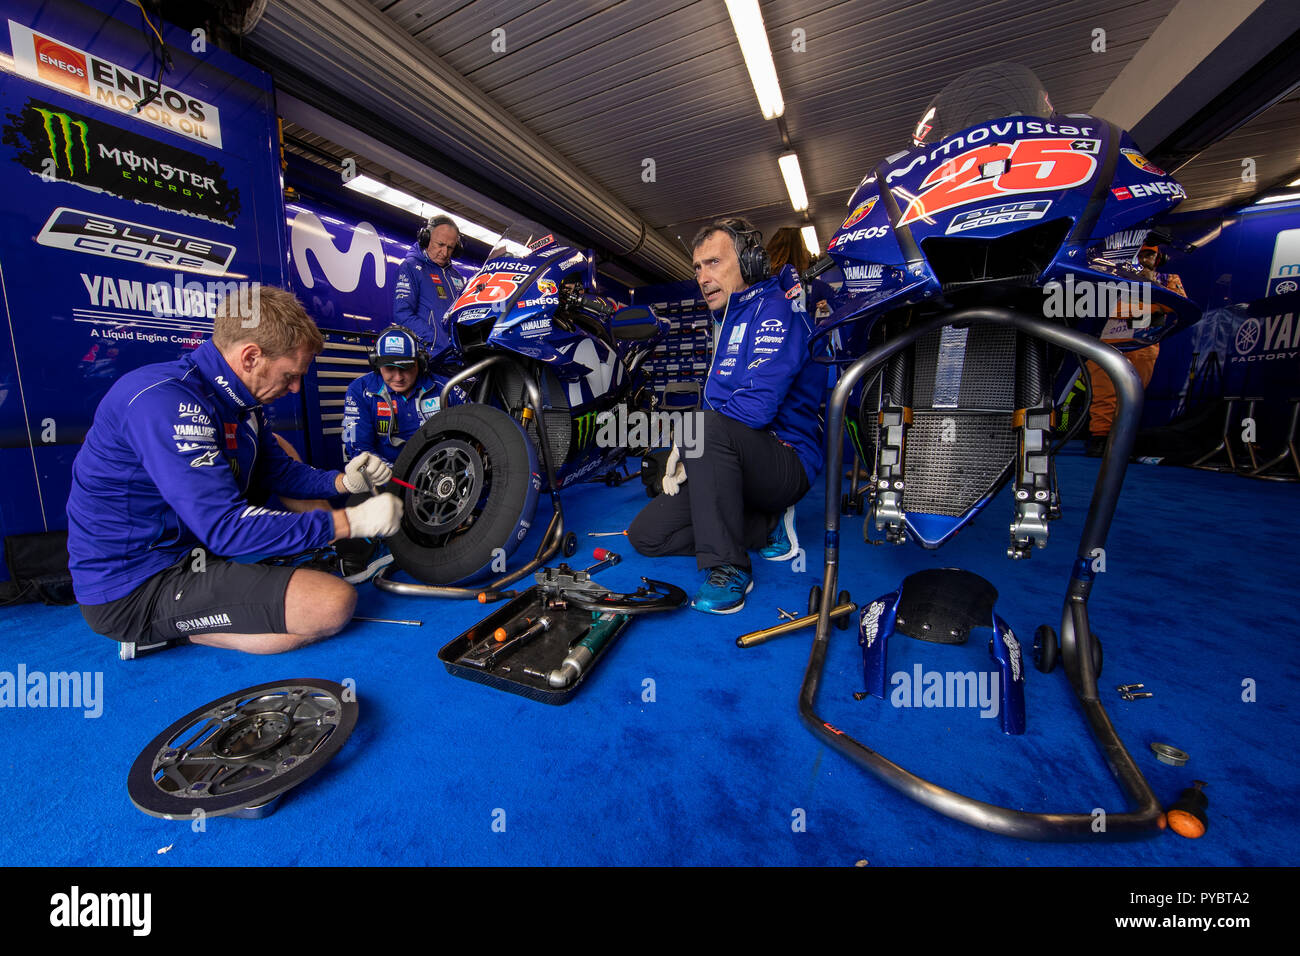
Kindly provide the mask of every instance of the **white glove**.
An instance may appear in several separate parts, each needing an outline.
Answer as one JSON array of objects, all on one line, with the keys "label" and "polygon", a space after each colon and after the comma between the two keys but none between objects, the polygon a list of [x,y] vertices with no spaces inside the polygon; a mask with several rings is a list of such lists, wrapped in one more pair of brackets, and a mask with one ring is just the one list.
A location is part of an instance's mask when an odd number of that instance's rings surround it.
[{"label": "white glove", "polygon": [[343,483],[346,490],[351,493],[358,494],[369,492],[372,486],[376,488],[388,483],[392,476],[392,469],[382,458],[369,452],[363,452],[349,461],[344,469]]},{"label": "white glove", "polygon": [[360,504],[344,509],[349,525],[349,538],[387,537],[395,534],[400,528],[403,511],[402,500],[394,495],[385,493],[376,495]]},{"label": "white glove", "polygon": [[681,461],[678,446],[674,444],[665,465],[665,471],[661,482],[663,493],[672,496],[677,494],[681,485],[686,481],[687,477],[684,465]]}]

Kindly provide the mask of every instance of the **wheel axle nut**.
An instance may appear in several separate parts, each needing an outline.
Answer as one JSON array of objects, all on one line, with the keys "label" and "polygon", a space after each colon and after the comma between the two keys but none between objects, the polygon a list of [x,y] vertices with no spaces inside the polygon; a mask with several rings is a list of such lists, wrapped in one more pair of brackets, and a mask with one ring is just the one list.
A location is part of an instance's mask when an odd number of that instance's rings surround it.
[{"label": "wheel axle nut", "polygon": [[1156,756],[1157,760],[1170,766],[1180,767],[1185,765],[1190,758],[1187,753],[1171,745],[1163,743],[1154,742],[1150,744],[1150,748]]}]

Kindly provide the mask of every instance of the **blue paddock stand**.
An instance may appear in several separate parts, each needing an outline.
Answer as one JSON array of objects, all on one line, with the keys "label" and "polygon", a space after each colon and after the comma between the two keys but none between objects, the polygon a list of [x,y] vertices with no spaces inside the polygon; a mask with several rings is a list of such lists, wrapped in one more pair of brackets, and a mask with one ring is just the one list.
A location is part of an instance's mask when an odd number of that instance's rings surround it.
[{"label": "blue paddock stand", "polygon": [[[986,580],[972,572],[951,568],[924,570],[907,576],[898,590],[877,598],[860,611],[859,642],[862,649],[865,693],[890,700],[887,654],[889,639],[896,632],[924,641],[943,644],[964,644],[973,627],[993,627],[989,650],[997,665],[999,705],[998,716],[1002,733],[1016,735],[1025,733],[1024,672],[1021,647],[1012,630],[993,610],[998,591]],[[963,706],[968,706],[967,685],[961,684]]]}]

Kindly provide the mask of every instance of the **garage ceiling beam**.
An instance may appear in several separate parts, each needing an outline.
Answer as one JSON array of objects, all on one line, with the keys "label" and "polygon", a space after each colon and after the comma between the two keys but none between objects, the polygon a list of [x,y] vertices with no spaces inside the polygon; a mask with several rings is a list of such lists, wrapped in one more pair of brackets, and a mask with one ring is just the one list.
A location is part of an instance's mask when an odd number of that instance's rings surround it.
[{"label": "garage ceiling beam", "polygon": [[[1129,130],[1141,148],[1153,152],[1178,130],[1197,118],[1223,91],[1238,83],[1300,28],[1300,5],[1293,0],[1181,0],[1089,111]],[[1268,105],[1264,102],[1236,120],[1237,126]]]},{"label": "garage ceiling beam", "polygon": [[291,92],[330,114],[347,113],[340,101],[383,118],[384,126],[405,131],[404,152],[418,160],[429,151],[440,153],[519,200],[522,208],[543,213],[554,224],[626,263],[675,279],[691,275],[685,255],[600,184],[592,180],[490,98],[401,29],[383,13],[362,0],[301,0],[293,4],[271,4],[247,41],[262,53],[257,59],[276,76],[276,63],[283,63],[293,72],[318,79],[314,91],[295,89]]}]

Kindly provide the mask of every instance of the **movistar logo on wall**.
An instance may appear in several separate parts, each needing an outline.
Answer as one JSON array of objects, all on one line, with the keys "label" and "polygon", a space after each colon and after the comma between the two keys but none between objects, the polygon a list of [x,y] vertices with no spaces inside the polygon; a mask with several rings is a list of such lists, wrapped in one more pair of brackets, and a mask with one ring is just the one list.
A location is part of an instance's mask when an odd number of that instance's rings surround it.
[{"label": "movistar logo on wall", "polygon": [[308,257],[309,252],[313,255],[327,283],[338,292],[351,293],[357,289],[366,270],[367,259],[371,260],[373,281],[376,288],[384,289],[386,278],[385,255],[379,235],[370,223],[364,221],[352,229],[349,245],[345,251],[339,251],[330,232],[317,215],[309,210],[299,210],[290,223],[290,242],[293,262],[300,280],[307,289],[314,289],[316,281]]}]

